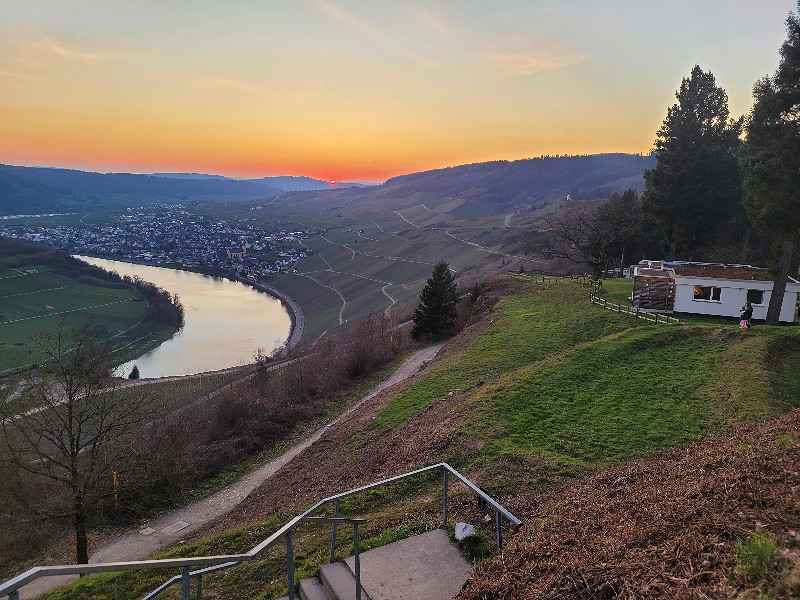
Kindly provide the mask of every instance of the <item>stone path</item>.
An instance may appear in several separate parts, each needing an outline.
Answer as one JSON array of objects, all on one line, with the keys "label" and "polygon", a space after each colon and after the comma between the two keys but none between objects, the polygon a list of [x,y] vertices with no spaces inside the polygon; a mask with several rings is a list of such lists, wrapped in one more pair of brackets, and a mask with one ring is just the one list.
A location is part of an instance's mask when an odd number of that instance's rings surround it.
[{"label": "stone path", "polygon": [[[442,344],[420,350],[407,359],[390,377],[374,388],[354,405],[306,439],[271,461],[225,488],[201,500],[165,515],[142,528],[128,532],[110,541],[93,551],[90,562],[97,563],[131,561],[147,559],[151,554],[169,544],[184,538],[210,521],[230,511],[265,481],[316,441],[332,426],[382,391],[412,376],[428,361],[435,357]],[[43,577],[22,588],[20,598],[30,598],[68,582],[75,577]]]}]

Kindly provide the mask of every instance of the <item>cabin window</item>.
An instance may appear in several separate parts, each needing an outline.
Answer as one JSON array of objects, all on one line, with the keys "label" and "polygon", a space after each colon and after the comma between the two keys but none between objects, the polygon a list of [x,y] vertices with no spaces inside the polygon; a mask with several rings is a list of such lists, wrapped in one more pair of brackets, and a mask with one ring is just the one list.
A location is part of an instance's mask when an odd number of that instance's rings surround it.
[{"label": "cabin window", "polygon": [[721,288],[710,286],[694,286],[694,293],[693,300],[714,301],[721,301]]},{"label": "cabin window", "polygon": [[747,302],[752,304],[761,305],[763,304],[764,292],[761,290],[754,290],[750,289],[752,290],[747,290]]}]

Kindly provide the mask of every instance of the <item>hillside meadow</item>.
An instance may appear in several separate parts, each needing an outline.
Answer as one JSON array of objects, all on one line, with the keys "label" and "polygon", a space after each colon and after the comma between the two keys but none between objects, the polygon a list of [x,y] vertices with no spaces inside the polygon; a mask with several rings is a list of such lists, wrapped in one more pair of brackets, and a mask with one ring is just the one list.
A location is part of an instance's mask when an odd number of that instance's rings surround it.
[{"label": "hillside meadow", "polygon": [[2,317],[0,324],[0,374],[40,360],[42,356],[35,346],[35,340],[52,331],[62,322],[71,328],[77,327],[90,320],[110,335],[116,335],[130,329],[143,318],[147,306],[134,290],[109,288],[87,285],[51,272],[45,268],[32,265],[24,270],[0,268],[0,297]]},{"label": "hillside meadow", "polygon": [[[588,303],[589,288],[572,281],[538,282],[530,278],[502,276],[489,281],[472,307],[472,318],[460,334],[449,341],[434,361],[408,382],[384,392],[336,426],[212,528],[185,544],[164,550],[164,557],[247,550],[305,507],[327,495],[445,459],[522,516],[524,523],[521,533],[504,532],[513,548],[520,547],[514,540],[534,540],[539,512],[554,492],[592,481],[610,469],[636,469],[653,461],[667,470],[674,454],[684,448],[715,446],[717,437],[787,413],[800,404],[800,338],[795,327],[739,329],[724,321],[713,325],[644,325],[632,318]],[[343,505],[342,515],[370,519],[362,538],[365,548],[437,526],[441,505],[441,484],[424,480],[353,498]],[[204,579],[204,597],[276,598],[286,593],[281,552],[262,562]],[[132,597],[164,579],[154,575],[120,574],[89,579],[47,597],[64,599],[79,588],[85,597]],[[327,532],[305,531],[295,539],[298,576],[312,575],[325,559]],[[472,497],[456,486],[451,492],[451,519],[475,523],[486,540],[493,537]],[[500,560],[478,571],[470,597],[504,597],[481,574],[505,573]],[[346,533],[337,552],[343,557],[353,550]],[[769,512],[749,506],[750,513],[769,523]],[[703,497],[684,497],[684,513]],[[546,505],[555,520],[561,504]],[[796,429],[781,436],[796,444]],[[719,564],[732,564],[736,557],[725,555]],[[636,493],[658,495],[657,487]],[[735,553],[736,543],[729,543],[724,552]],[[733,452],[729,445],[713,452]],[[525,590],[524,577],[514,584]]]}]

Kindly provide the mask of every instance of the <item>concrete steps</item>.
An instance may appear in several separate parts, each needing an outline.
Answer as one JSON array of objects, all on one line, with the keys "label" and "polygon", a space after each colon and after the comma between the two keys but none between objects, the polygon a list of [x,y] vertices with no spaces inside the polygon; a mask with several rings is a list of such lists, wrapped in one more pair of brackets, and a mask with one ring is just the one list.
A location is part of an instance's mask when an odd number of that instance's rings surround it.
[{"label": "concrete steps", "polygon": [[[355,585],[355,575],[345,562],[340,562],[320,566],[320,578],[306,578],[301,580],[299,584],[299,599],[304,600],[356,600]],[[362,586],[361,600],[370,600],[369,596]],[[280,600],[289,600],[287,596]]]},{"label": "concrete steps", "polygon": [[[362,600],[452,600],[458,593],[471,574],[472,566],[456,547],[450,541],[447,533],[443,530],[435,530],[362,553],[360,557],[361,565]],[[300,583],[300,599],[305,600],[355,600],[354,558],[350,557],[345,562],[325,565],[320,568],[320,578],[303,579]]]},{"label": "concrete steps", "polygon": [[300,596],[301,600],[329,600],[330,597],[321,580],[317,578],[307,578],[301,580],[299,586]]},{"label": "concrete steps", "polygon": [[[324,588],[327,592],[330,600],[356,600],[356,582],[354,572],[350,566],[343,562],[324,565],[320,567],[320,579]],[[369,596],[362,586],[361,596],[362,600],[367,600]]]}]

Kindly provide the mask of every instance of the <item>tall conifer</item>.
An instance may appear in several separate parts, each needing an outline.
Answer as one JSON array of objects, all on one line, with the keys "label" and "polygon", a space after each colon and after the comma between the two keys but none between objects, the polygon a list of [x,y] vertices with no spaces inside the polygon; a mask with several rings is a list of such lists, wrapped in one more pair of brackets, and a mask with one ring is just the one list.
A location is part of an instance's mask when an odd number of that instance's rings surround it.
[{"label": "tall conifer", "polygon": [[741,187],[737,158],[742,122],[730,120],[727,95],[724,90],[717,86],[713,74],[695,66],[688,78],[684,78],[676,95],[678,103],[669,108],[656,140],[657,166],[645,172],[645,189],[642,198],[643,209],[661,230],[668,248],[668,258],[672,260],[679,254],[685,259],[696,259],[698,250],[715,242],[714,236],[729,234],[730,224],[737,221],[745,222],[741,202]]},{"label": "tall conifer", "polygon": [[414,326],[411,333],[415,340],[428,336],[436,338],[453,333],[457,317],[456,307],[458,300],[454,279],[447,262],[441,261],[435,265],[431,276],[427,281],[420,295],[420,302],[414,313]]},{"label": "tall conifer", "polygon": [[764,77],[754,85],[755,102],[747,122],[747,139],[740,159],[745,193],[744,203],[747,214],[754,226],[772,241],[778,255],[777,275],[771,296],[766,319],[768,324],[778,324],[785,290],[795,254],[795,247],[800,239],[800,17],[791,12],[786,22],[788,36],[780,50],[781,60],[774,77]]}]

